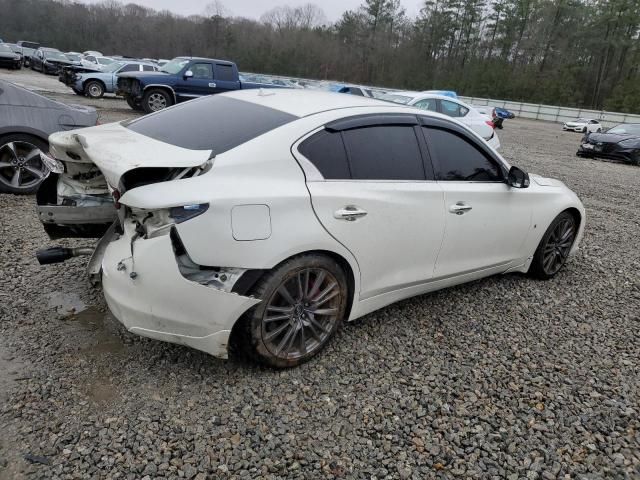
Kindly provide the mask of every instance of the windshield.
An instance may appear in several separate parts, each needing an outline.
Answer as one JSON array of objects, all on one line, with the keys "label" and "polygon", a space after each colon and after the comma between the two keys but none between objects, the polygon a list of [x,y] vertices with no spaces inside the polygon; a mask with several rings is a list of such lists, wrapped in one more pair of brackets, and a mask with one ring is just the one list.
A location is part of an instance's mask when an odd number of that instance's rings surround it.
[{"label": "windshield", "polygon": [[51,51],[45,51],[43,56],[47,59],[58,60],[64,61],[68,61],[67,57],[63,54],[61,52]]},{"label": "windshield", "polygon": [[159,71],[171,74],[176,74],[182,70],[190,61],[187,59],[179,58],[175,58],[163,66]]},{"label": "windshield", "polygon": [[378,97],[379,99],[400,104],[405,105],[406,105],[413,100],[413,97],[406,96],[397,94],[386,94]]},{"label": "windshield", "polygon": [[607,131],[606,133],[620,134],[625,135],[640,135],[640,124],[622,124],[614,127]]},{"label": "windshield", "polygon": [[13,51],[9,46],[4,44],[0,44],[0,52],[11,53],[13,53]]}]

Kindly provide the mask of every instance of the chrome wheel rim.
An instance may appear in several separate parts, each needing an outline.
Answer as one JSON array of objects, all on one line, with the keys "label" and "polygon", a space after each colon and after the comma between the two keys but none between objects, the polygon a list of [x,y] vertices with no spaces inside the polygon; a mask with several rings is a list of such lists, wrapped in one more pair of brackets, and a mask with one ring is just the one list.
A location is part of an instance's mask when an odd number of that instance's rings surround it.
[{"label": "chrome wheel rim", "polygon": [[48,170],[40,158],[40,151],[38,147],[30,143],[21,141],[13,141],[0,146],[0,182],[6,186],[16,189],[28,189],[40,183],[48,174]]},{"label": "chrome wheel rim", "polygon": [[167,101],[164,95],[157,93],[152,93],[148,99],[148,104],[151,110],[155,112],[156,111],[164,109],[167,105]]},{"label": "chrome wheel rim", "polygon": [[553,275],[557,273],[566,261],[574,241],[576,233],[575,225],[572,219],[564,218],[554,228],[546,242],[543,252],[543,267],[546,274]]},{"label": "chrome wheel rim", "polygon": [[98,84],[92,83],[89,87],[89,95],[92,97],[98,97],[102,95],[102,87]]},{"label": "chrome wheel rim", "polygon": [[262,336],[265,346],[272,355],[282,359],[295,360],[319,350],[330,337],[339,318],[339,312],[342,301],[342,290],[336,278],[327,270],[320,268],[306,268],[298,271],[284,280],[269,299],[262,318]]}]

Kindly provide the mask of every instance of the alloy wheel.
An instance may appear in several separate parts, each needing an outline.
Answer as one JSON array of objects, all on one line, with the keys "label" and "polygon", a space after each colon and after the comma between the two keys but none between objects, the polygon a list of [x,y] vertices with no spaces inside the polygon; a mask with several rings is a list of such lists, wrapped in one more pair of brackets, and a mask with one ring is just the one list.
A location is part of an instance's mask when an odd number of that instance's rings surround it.
[{"label": "alloy wheel", "polygon": [[17,190],[27,190],[33,187],[39,183],[47,176],[48,172],[46,167],[42,162],[40,156],[40,149],[36,146],[28,142],[20,141],[12,141],[0,146],[0,183]]},{"label": "alloy wheel", "polygon": [[575,222],[570,218],[563,218],[555,227],[549,236],[543,250],[543,259],[542,263],[545,273],[549,275],[554,275],[559,271],[566,261],[576,236],[576,231]]},{"label": "alloy wheel", "polygon": [[332,334],[335,325],[339,320],[342,291],[338,282],[332,273],[322,268],[303,268],[285,279],[275,291],[269,300],[262,319],[262,339],[269,352],[276,357],[288,360],[295,360],[321,348]]},{"label": "alloy wheel", "polygon": [[155,112],[163,109],[167,107],[167,102],[166,98],[163,94],[159,93],[152,93],[148,98],[148,104],[151,111]]}]

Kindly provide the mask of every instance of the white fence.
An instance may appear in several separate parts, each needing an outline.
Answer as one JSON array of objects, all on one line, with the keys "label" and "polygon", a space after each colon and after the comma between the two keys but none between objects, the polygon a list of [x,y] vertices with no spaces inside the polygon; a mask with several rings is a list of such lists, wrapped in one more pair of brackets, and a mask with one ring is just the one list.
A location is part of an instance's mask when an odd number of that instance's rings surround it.
[{"label": "white fence", "polygon": [[557,122],[564,122],[580,118],[587,118],[599,120],[603,125],[607,127],[622,123],[640,123],[640,115],[639,115],[593,110],[526,103],[507,101],[501,100],[460,96],[459,98],[466,103],[473,105],[483,106],[500,107],[510,110],[518,117]]}]

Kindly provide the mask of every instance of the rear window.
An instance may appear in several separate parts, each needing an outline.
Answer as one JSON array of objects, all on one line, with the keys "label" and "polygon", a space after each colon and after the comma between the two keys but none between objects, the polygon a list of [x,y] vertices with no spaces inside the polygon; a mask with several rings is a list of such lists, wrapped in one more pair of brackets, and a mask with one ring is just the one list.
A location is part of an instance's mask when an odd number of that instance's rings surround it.
[{"label": "rear window", "polygon": [[124,125],[135,132],[166,143],[193,150],[212,150],[215,155],[232,149],[265,133],[299,118],[298,117],[275,109],[240,100],[217,95],[212,95],[201,99],[193,100],[161,112],[138,119]]}]

